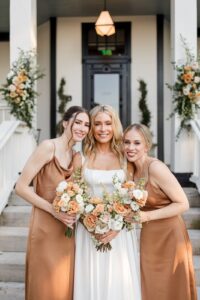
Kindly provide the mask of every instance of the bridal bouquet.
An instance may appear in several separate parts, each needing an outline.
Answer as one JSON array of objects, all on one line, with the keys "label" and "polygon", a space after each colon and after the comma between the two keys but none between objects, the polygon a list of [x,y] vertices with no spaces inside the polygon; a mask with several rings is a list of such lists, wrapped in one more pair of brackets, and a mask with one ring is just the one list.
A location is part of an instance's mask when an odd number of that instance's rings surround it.
[{"label": "bridal bouquet", "polygon": [[84,225],[89,232],[92,233],[92,238],[94,243],[97,250],[103,251],[111,250],[112,248],[110,243],[104,244],[98,240],[97,236],[108,232],[111,230],[118,231],[123,228],[123,217],[129,213],[126,208],[118,202],[118,200],[113,197],[114,195],[105,191],[102,198],[96,197],[92,197],[88,199],[88,202],[85,202],[85,206],[83,215],[82,220]]},{"label": "bridal bouquet", "polygon": [[134,220],[138,222],[139,220],[139,211],[141,207],[145,205],[146,200],[147,196],[147,191],[144,190],[141,182],[136,185],[134,182],[130,181],[123,183],[119,180],[117,176],[114,176],[113,181],[114,189],[112,193],[110,193],[105,190],[104,189],[102,198],[97,197],[93,197],[89,198],[85,202],[84,211],[82,215],[82,221],[87,230],[92,234],[92,238],[95,244],[96,250],[104,251],[111,250],[112,248],[110,243],[105,244],[98,240],[98,236],[106,233],[111,230],[118,231],[122,230],[124,227],[129,230],[133,228],[133,225],[125,221],[125,217],[129,215],[132,212],[134,212]]},{"label": "bridal bouquet", "polygon": [[[74,180],[72,181],[61,181],[58,185],[56,189],[56,197],[53,202],[53,206],[56,212],[62,212],[70,214],[76,214],[77,221],[84,210],[84,203],[87,199],[89,197],[87,191],[87,186],[83,180],[76,173]],[[71,237],[73,234],[73,228],[69,227],[67,227],[65,233],[66,237]]]}]

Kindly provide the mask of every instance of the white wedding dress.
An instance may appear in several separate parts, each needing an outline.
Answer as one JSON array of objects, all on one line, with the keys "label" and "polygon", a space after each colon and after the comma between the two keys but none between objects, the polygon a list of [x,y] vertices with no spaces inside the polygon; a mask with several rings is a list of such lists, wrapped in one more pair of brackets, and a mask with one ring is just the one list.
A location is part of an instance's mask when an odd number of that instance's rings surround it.
[{"label": "white wedding dress", "polygon": [[[112,250],[105,252],[101,252],[96,250],[90,234],[81,223],[78,222],[76,234],[76,247],[75,266],[74,289],[74,300],[141,300],[140,276],[139,257],[137,239],[135,230],[130,231],[122,230],[118,234],[111,242]],[[106,189],[108,191],[112,191],[113,188],[112,179],[115,174],[123,181],[125,180],[125,174],[123,170],[97,170],[85,168],[84,175],[86,181],[90,188],[93,195],[98,196],[102,196],[102,184]]]}]

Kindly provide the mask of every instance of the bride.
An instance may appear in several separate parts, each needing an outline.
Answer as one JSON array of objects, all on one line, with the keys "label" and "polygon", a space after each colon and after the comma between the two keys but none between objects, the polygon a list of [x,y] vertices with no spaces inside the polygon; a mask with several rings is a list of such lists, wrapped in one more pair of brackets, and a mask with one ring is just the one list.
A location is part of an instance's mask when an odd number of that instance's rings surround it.
[{"label": "bride", "polygon": [[[74,300],[109,300],[113,299],[118,300],[140,300],[141,298],[139,258],[136,234],[134,230],[128,232],[124,230],[118,232],[114,230],[100,236],[100,241],[106,244],[111,241],[112,250],[105,252],[100,252],[96,250],[90,234],[80,222],[77,226],[76,239],[75,273],[74,284]],[[121,150],[122,127],[118,116],[111,106],[106,105],[104,106],[97,106],[91,110],[91,128],[85,146],[85,161],[83,167],[83,175],[93,195],[102,197],[102,184],[108,191],[112,191],[112,180],[114,175],[117,175],[123,182],[126,178],[126,170]]]}]

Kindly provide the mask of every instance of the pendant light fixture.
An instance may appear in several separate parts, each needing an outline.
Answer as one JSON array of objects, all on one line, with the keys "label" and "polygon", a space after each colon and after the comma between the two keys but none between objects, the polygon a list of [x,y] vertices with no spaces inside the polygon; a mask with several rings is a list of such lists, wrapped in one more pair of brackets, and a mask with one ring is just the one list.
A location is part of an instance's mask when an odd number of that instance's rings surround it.
[{"label": "pendant light fixture", "polygon": [[109,36],[115,33],[115,28],[114,23],[111,16],[110,15],[109,11],[107,11],[106,6],[106,0],[104,0],[104,10],[102,11],[101,12],[95,24],[95,29],[97,34],[101,36]]}]

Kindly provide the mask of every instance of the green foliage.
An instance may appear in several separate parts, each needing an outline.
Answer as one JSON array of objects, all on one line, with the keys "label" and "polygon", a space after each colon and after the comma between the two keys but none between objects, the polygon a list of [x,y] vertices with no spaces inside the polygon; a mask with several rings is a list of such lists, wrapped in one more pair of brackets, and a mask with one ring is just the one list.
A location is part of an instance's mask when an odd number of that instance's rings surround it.
[{"label": "green foliage", "polygon": [[38,95],[35,89],[35,82],[45,75],[39,70],[39,66],[36,65],[36,53],[34,50],[26,51],[20,50],[18,59],[13,63],[11,68],[6,78],[6,82],[0,90],[3,96],[3,99],[7,102],[11,109],[10,113],[14,115],[17,119],[22,121],[26,123],[29,128],[32,128],[32,122],[34,114],[35,103],[37,95]]},{"label": "green foliage", "polygon": [[146,96],[147,98],[147,85],[144,80],[138,80],[139,84],[139,88],[138,90],[140,91],[141,95],[139,102],[139,108],[141,112],[141,118],[140,123],[146,125],[148,127],[150,127],[151,123],[151,114],[148,108],[147,103]]},{"label": "green foliage", "polygon": [[61,128],[62,124],[62,119],[66,110],[67,104],[72,100],[72,96],[64,94],[64,87],[66,84],[66,82],[64,78],[61,78],[60,85],[58,90],[57,93],[60,100],[60,105],[59,103],[58,112],[59,112],[61,116],[61,120],[57,123],[57,130],[56,128],[57,133],[60,133]]}]

